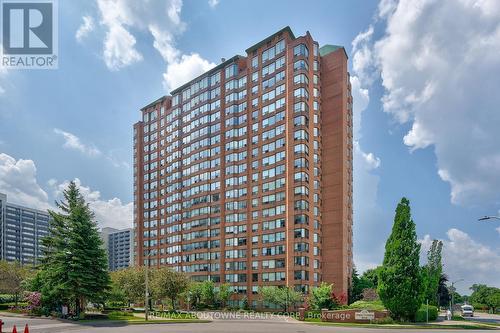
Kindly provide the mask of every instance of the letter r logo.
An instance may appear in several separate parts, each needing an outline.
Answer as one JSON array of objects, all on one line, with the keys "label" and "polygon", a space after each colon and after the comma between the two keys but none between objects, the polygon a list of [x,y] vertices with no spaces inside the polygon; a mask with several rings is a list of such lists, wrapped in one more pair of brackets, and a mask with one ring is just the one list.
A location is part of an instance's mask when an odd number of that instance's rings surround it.
[{"label": "letter r logo", "polygon": [[4,0],[2,3],[2,25],[3,35],[2,33],[4,53],[9,54],[52,54],[53,50],[53,4],[50,2],[36,2],[12,1]]}]

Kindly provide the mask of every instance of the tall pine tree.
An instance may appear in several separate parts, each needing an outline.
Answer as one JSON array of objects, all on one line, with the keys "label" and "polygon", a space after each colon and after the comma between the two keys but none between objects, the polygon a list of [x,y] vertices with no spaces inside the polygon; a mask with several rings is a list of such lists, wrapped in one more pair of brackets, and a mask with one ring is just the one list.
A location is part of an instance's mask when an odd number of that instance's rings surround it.
[{"label": "tall pine tree", "polygon": [[383,265],[379,273],[378,288],[378,293],[385,307],[391,311],[391,315],[394,319],[405,321],[414,321],[416,313],[422,303],[422,282],[421,269],[419,265],[420,244],[417,241],[416,228],[411,216],[409,199],[403,198],[397,207],[392,232],[386,243]]},{"label": "tall pine tree", "polygon": [[49,236],[45,238],[43,242],[46,248],[45,257],[40,274],[41,286],[43,298],[52,308],[64,304],[69,304],[77,316],[88,301],[100,302],[109,288],[110,280],[107,268],[107,258],[100,239],[93,213],[84,199],[75,183],[71,182],[67,189],[63,191],[64,201],[55,203],[61,212],[48,211],[52,218]]}]

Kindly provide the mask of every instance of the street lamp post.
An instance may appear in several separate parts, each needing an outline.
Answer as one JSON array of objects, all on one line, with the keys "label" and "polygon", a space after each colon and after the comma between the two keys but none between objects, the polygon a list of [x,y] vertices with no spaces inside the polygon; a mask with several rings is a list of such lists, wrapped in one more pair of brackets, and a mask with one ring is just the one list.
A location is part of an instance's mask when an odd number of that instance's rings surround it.
[{"label": "street lamp post", "polygon": [[149,275],[150,257],[151,253],[150,244],[150,235],[149,224],[148,226],[148,238],[147,242],[148,246],[146,257],[147,263],[145,267],[145,321],[148,321],[149,317]]},{"label": "street lamp post", "polygon": [[478,221],[482,221],[496,219],[500,220],[500,216],[484,216],[480,218],[479,217]]},{"label": "street lamp post", "polygon": [[460,279],[451,283],[451,288],[450,288],[452,292],[451,303],[451,312],[453,318],[454,312],[454,297],[455,289],[454,285],[459,282],[464,281],[464,279]]},{"label": "street lamp post", "polygon": [[145,321],[148,321],[149,309],[149,273],[148,275],[149,267],[149,250],[148,248],[147,263],[147,264],[145,268]]}]

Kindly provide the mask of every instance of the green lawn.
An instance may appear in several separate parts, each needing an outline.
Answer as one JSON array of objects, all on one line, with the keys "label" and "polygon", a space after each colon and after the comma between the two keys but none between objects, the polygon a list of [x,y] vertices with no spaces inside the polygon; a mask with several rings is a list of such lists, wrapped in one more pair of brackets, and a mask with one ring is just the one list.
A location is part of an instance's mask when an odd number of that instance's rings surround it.
[{"label": "green lawn", "polygon": [[411,324],[406,323],[400,324],[371,324],[347,323],[321,322],[321,319],[317,318],[306,318],[305,322],[310,324],[317,325],[329,326],[350,327],[378,328],[383,329],[452,329],[470,329],[493,330],[498,329],[498,326],[487,324],[475,324],[477,323],[471,325],[463,324],[447,325],[419,323]]},{"label": "green lawn", "polygon": [[169,313],[170,316],[166,316],[165,319],[159,319],[159,317],[152,317],[147,322],[144,317],[132,313],[122,312],[113,312],[109,314],[108,313],[107,318],[98,319],[82,320],[82,322],[89,322],[105,320],[114,321],[126,322],[128,324],[154,324],[177,323],[191,323],[198,322],[202,323],[211,321],[205,320],[201,320],[187,313]]}]

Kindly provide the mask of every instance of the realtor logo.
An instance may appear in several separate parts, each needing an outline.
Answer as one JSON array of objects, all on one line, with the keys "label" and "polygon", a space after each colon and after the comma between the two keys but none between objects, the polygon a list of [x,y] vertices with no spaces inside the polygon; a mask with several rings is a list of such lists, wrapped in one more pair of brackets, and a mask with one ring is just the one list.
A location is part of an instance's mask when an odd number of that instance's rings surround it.
[{"label": "realtor logo", "polygon": [[54,0],[0,0],[1,4],[2,32],[2,66],[10,68],[20,68],[27,69],[31,68],[44,69],[57,69],[57,4]]}]

